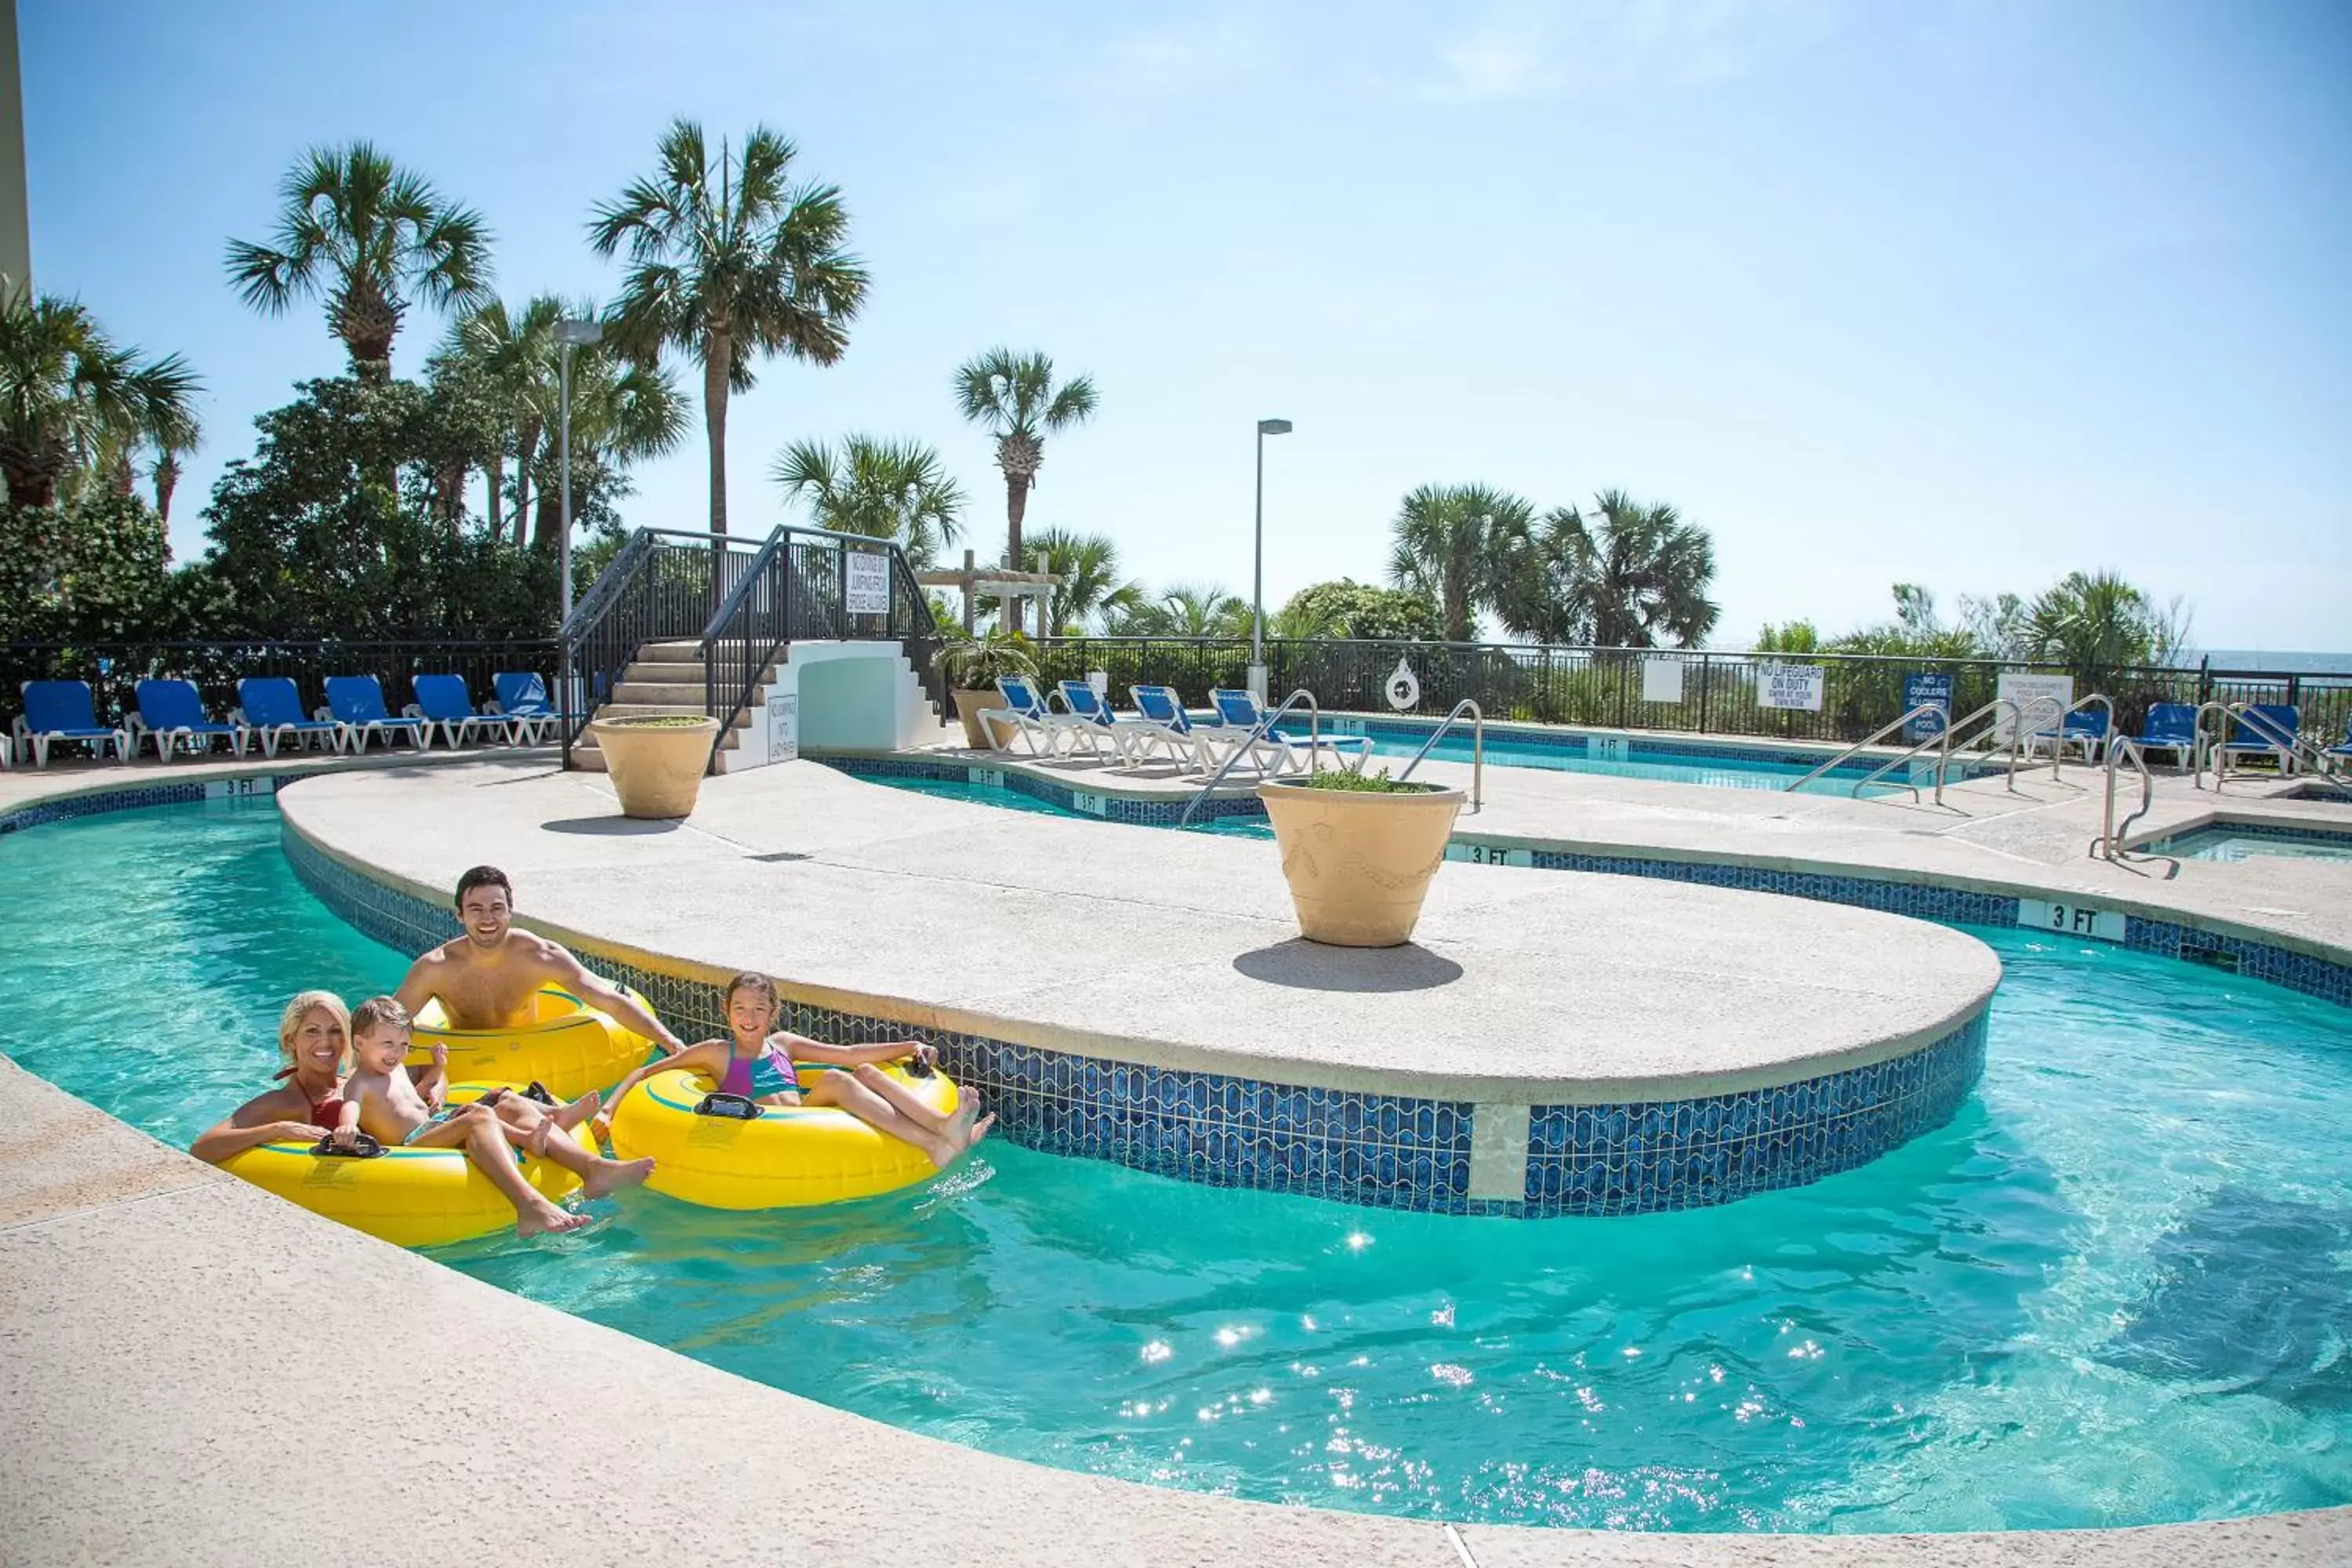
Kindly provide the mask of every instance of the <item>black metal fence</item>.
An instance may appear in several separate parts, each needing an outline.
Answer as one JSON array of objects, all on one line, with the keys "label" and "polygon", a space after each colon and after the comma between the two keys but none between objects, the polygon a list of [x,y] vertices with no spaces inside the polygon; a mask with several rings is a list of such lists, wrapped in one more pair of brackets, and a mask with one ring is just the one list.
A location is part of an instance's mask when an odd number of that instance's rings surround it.
[{"label": "black metal fence", "polygon": [[[1902,717],[1906,679],[1918,674],[1948,677],[1955,717],[1991,701],[2002,673],[2067,673],[2021,662],[1822,654],[1790,655],[1508,645],[1272,639],[1264,644],[1269,689],[1276,697],[1304,686],[1326,710],[1391,711],[1388,685],[1401,665],[1412,673],[1419,699],[1402,712],[1440,715],[1465,698],[1476,700],[1488,719],[1850,743]],[[2155,702],[2254,701],[2298,704],[2305,734],[2339,740],[2352,719],[2352,675],[2218,668],[2203,666],[2076,671],[2076,696],[2101,690],[2115,700],[2118,726],[2134,734]],[[1193,703],[1203,703],[1209,688],[1245,685],[1250,652],[1247,638],[1051,638],[1038,645],[1041,671],[1048,679],[1082,679],[1091,670],[1107,670],[1114,693],[1139,682],[1169,683]],[[1823,670],[1820,710],[1764,706],[1772,669],[1814,666]],[[1680,689],[1676,701],[1645,698],[1652,660],[1675,667],[1661,684]]]},{"label": "black metal fence", "polygon": [[237,681],[245,677],[293,678],[307,712],[325,705],[323,680],[330,676],[376,676],[392,711],[413,700],[412,678],[420,674],[457,674],[465,679],[478,706],[494,699],[493,675],[506,671],[537,673],[553,688],[557,647],[551,639],[482,637],[470,633],[419,631],[404,637],[349,640],[331,638],[0,644],[0,719],[14,719],[21,682],[37,679],[79,679],[90,684],[100,720],[114,723],[136,711],[136,683],[148,679],[182,679],[194,683],[209,712],[216,719],[238,705]]}]

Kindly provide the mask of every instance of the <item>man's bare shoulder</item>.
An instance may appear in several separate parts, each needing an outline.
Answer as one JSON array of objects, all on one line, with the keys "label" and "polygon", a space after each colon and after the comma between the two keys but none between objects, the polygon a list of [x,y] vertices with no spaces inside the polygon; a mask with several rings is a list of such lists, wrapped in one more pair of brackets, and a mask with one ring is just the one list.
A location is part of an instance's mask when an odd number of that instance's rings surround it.
[{"label": "man's bare shoulder", "polygon": [[568,972],[578,962],[563,945],[552,940],[519,928],[512,928],[506,944],[512,961],[551,978]]}]

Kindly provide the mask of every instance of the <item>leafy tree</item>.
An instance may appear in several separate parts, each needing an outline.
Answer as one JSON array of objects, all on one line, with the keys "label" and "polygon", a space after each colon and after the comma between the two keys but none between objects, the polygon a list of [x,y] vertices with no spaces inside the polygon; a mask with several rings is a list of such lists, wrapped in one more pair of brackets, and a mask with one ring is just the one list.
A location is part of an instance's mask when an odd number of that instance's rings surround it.
[{"label": "leafy tree", "polygon": [[1051,358],[1039,352],[1019,356],[1007,347],[996,346],[959,367],[954,375],[958,405],[966,420],[983,426],[995,438],[997,461],[1006,481],[1008,528],[1005,565],[1019,571],[1024,565],[1023,525],[1028,492],[1034,485],[1043,461],[1045,437],[1083,423],[1097,412],[1099,398],[1090,376],[1080,375],[1056,388]]},{"label": "leafy tree", "polygon": [[1346,578],[1309,585],[1295,593],[1277,615],[1272,626],[1276,636],[1286,637],[1326,637],[1374,640],[1435,640],[1440,631],[1438,611],[1427,597],[1406,590],[1367,585]]},{"label": "leafy tree", "polygon": [[354,636],[457,626],[541,636],[551,630],[555,596],[551,563],[542,552],[513,551],[488,531],[470,535],[451,527],[433,510],[440,432],[428,394],[415,383],[368,378],[300,383],[298,401],[257,418],[261,438],[254,458],[233,461],[216,486],[207,516],[213,543],[204,564],[223,594],[219,612],[226,628],[258,635],[307,633]]},{"label": "leafy tree", "polygon": [[2024,603],[2018,595],[2003,593],[1988,599],[1964,594],[1958,597],[1958,624],[1981,657],[2016,660],[2023,656],[2024,632]]},{"label": "leafy tree", "polygon": [[67,507],[0,506],[0,641],[112,640],[169,635],[176,628],[168,608],[174,596],[173,574],[167,570],[163,531],[156,516],[136,499],[100,493]]},{"label": "leafy tree", "polygon": [[499,447],[488,454],[486,466],[489,499],[484,513],[496,525],[505,517],[504,463],[510,453],[517,464],[515,505],[511,517],[512,540],[517,546],[524,542],[531,479],[542,433],[557,417],[547,390],[556,383],[554,325],[566,313],[563,302],[554,295],[535,296],[519,310],[509,311],[503,301],[492,299],[454,326],[439,357],[467,366],[502,407],[504,429]]},{"label": "leafy tree", "polygon": [[1533,510],[1525,500],[1483,485],[1443,486],[1423,484],[1406,495],[1391,525],[1392,542],[1390,574],[1393,584],[1436,602],[1444,636],[1454,642],[1470,640],[1476,614],[1501,605],[1515,573],[1523,569]]},{"label": "leafy tree", "polygon": [[1809,620],[1796,620],[1778,627],[1768,623],[1760,630],[1753,646],[1753,651],[1791,654],[1809,654],[1822,650],[1823,645],[1816,628]]},{"label": "leafy tree", "polygon": [[1059,635],[1083,635],[1088,624],[1102,624],[1145,603],[1142,584],[1120,578],[1117,544],[1106,536],[1055,529],[1041,531],[1025,541],[1033,569],[1062,577],[1048,597],[1048,622]]},{"label": "leafy tree", "polygon": [[787,500],[803,500],[819,528],[898,542],[919,570],[930,564],[941,549],[959,539],[965,496],[931,447],[916,441],[893,442],[855,434],[845,437],[838,452],[826,443],[803,439],[788,447],[772,462],[769,477],[783,489]]},{"label": "leafy tree", "polygon": [[202,384],[177,354],[142,363],[135,349],[113,344],[91,313],[76,302],[13,288],[0,278],[0,471],[11,506],[49,507],[76,476],[121,473],[116,490],[128,493],[130,454],[142,445],[174,453],[192,449],[199,435],[194,403]]},{"label": "leafy tree", "polygon": [[792,184],[793,144],[762,126],[752,129],[737,158],[724,143],[714,164],[699,124],[679,119],[659,142],[656,174],[632,183],[616,201],[600,206],[590,226],[592,244],[601,257],[626,248],[631,263],[611,321],[623,346],[646,362],[674,347],[703,367],[703,399],[709,468],[709,529],[727,532],[725,435],[729,395],[752,389],[757,358],[775,353],[824,366],[835,363],[846,347],[847,326],[864,302],[868,275],[843,247],[850,223],[836,186]]},{"label": "leafy tree", "polygon": [[463,309],[484,298],[489,271],[488,233],[477,213],[445,200],[424,178],[398,167],[370,142],[362,140],[342,147],[318,147],[307,153],[280,183],[282,205],[274,244],[230,241],[227,260],[230,280],[248,305],[267,314],[279,314],[297,300],[324,295],[330,330],[347,347],[354,376],[388,381],[392,345],[413,298],[437,309]]},{"label": "leafy tree", "polygon": [[[571,376],[570,430],[574,526],[618,527],[613,502],[635,491],[626,471],[637,462],[673,452],[688,439],[690,408],[673,377],[658,364],[636,363],[601,344],[574,350]],[[518,495],[526,479],[535,480],[536,511],[530,538],[533,549],[551,552],[562,531],[562,424],[556,389],[551,378],[546,400],[559,411],[528,468],[518,466]]]}]

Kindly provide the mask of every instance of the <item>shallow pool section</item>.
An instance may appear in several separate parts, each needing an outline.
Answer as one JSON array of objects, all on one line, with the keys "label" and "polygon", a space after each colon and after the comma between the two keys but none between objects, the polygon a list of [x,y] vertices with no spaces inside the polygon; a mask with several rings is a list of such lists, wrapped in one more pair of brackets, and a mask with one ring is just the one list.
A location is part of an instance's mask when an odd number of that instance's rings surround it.
[{"label": "shallow pool section", "polygon": [[[1233,1495],[1449,1520],[1675,1530],[1947,1530],[2132,1524],[2352,1502],[2352,1010],[2198,966],[2012,931],[1979,931],[2006,963],[1982,1088],[1954,1121],[1859,1171],[1716,1209],[1606,1220],[1452,1219],[1202,1186],[993,1143],[949,1178],[911,1193],[817,1213],[720,1215],[638,1192],[593,1206],[601,1223],[572,1238],[474,1243],[436,1255],[478,1278],[767,1383],[947,1439],[1045,1463]],[[300,889],[278,854],[277,811],[263,802],[134,811],[0,835],[0,1047],[37,1073],[177,1144],[266,1080],[282,998],[308,984],[359,995],[395,983],[405,957],[354,935]]]},{"label": "shallow pool section", "polygon": [[2307,830],[2274,826],[2218,824],[2149,845],[2147,852],[2195,859],[2238,862],[2256,858],[2279,858],[2352,864],[2352,831],[2330,833],[2317,828]]},{"label": "shallow pool section", "polygon": [[[1504,728],[1488,730],[1485,742],[1486,764],[1748,790],[1787,791],[1844,748],[1771,750],[1767,747],[1637,734]],[[1335,731],[1370,738],[1374,758],[1402,764],[1421,751],[1433,724],[1342,717],[1332,721]],[[1907,791],[1915,766],[1912,763],[1875,783],[1862,783],[1886,757],[1876,754],[1839,767],[1801,785],[1802,793],[1850,795],[1858,788],[1864,798]],[[1473,761],[1473,737],[1459,726],[1448,731],[1428,753],[1432,760],[1467,764]],[[1951,763],[1950,779],[1964,778],[1981,764],[1965,757]],[[1922,757],[1915,767],[1927,777],[1934,759]]]}]

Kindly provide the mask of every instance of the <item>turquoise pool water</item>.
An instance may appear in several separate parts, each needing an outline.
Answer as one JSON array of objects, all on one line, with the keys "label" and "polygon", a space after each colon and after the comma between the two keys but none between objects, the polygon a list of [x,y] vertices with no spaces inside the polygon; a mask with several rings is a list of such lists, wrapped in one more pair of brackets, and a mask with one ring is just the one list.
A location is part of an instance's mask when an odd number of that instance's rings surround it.
[{"label": "turquoise pool water", "polygon": [[[1942,1530],[2127,1524],[2352,1501],[2352,1012],[2255,983],[2105,947],[1985,931],[2006,963],[1983,1088],[1952,1124],[1854,1173],[1716,1210],[1626,1219],[1528,1222],[1417,1216],[1194,1185],[996,1144],[929,1189],[813,1215],[721,1215],[637,1192],[594,1206],[600,1223],[574,1237],[444,1249],[446,1263],[509,1289],[794,1392],[945,1438],[1050,1464],[1244,1496],[1453,1520],[1679,1530]],[[282,997],[307,984],[359,994],[390,986],[405,959],[353,933],[299,888],[278,855],[276,809],[258,803],[96,816],[0,837],[0,1049],[78,1094],[177,1144],[262,1084]]]},{"label": "turquoise pool water", "polygon": [[[1834,752],[1785,761],[1767,753],[1696,756],[1659,746],[1645,746],[1638,739],[1606,736],[1581,738],[1582,746],[1538,743],[1507,733],[1488,733],[1484,755],[1487,765],[1520,767],[1728,788],[1784,792]],[[1855,784],[1878,764],[1875,757],[1864,765],[1843,767],[1804,785],[1802,793],[1850,795]],[[1402,763],[1418,752],[1424,737],[1376,732],[1372,733],[1374,758]],[[1449,731],[1429,753],[1432,760],[1467,764],[1474,759],[1471,736],[1459,730]],[[1863,791],[1864,798],[1905,791],[1904,784],[1880,781]],[[1966,777],[1965,768],[1955,766],[1951,778]]]},{"label": "turquoise pool water", "polygon": [[2189,858],[2240,862],[2257,856],[2352,863],[2352,834],[2314,833],[2307,837],[2293,837],[2252,834],[2218,825],[2164,840],[2150,847],[2150,852]]}]

